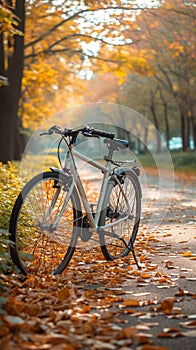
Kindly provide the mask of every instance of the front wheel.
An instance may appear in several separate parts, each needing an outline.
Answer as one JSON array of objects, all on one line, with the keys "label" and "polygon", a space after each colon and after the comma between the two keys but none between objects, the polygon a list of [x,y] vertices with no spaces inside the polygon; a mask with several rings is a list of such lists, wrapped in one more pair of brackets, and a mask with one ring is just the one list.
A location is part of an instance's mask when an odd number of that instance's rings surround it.
[{"label": "front wheel", "polygon": [[[113,260],[120,257],[124,257],[128,255],[132,246],[136,238],[139,226],[141,211],[141,188],[136,174],[131,170],[122,170],[123,171],[118,172],[117,180],[113,176],[109,181],[106,191],[105,199],[99,225],[103,227],[103,229],[100,233],[100,243],[102,252],[107,260]],[[126,246],[123,241],[123,239],[126,243]]]},{"label": "front wheel", "polygon": [[10,247],[11,255],[13,261],[24,275],[31,274],[37,275],[54,274],[61,274],[69,262],[74,252],[78,237],[79,222],[81,215],[81,207],[79,198],[76,190],[74,186],[72,191],[69,190],[71,186],[71,177],[62,173],[54,172],[46,172],[37,175],[28,182],[18,197],[12,211],[10,222],[10,240],[13,242]]}]

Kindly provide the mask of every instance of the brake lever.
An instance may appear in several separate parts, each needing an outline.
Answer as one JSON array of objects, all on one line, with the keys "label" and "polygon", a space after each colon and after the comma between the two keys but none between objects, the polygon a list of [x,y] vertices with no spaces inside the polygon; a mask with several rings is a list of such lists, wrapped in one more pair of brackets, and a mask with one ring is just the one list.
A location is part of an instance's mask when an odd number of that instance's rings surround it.
[{"label": "brake lever", "polygon": [[45,132],[40,134],[40,136],[47,135],[51,135],[53,133],[52,129],[51,131]]},{"label": "brake lever", "polygon": [[56,126],[51,127],[47,132],[45,132],[40,134],[40,136],[47,135],[51,135],[58,130],[58,127]]}]

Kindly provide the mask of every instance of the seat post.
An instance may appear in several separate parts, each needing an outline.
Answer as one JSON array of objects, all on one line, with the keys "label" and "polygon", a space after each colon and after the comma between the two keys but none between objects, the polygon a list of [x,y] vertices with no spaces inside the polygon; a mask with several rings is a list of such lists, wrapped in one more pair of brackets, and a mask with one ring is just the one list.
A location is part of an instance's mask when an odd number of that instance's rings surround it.
[{"label": "seat post", "polygon": [[113,153],[114,151],[114,149],[111,144],[108,148],[109,150],[107,157],[108,160],[112,160]]}]

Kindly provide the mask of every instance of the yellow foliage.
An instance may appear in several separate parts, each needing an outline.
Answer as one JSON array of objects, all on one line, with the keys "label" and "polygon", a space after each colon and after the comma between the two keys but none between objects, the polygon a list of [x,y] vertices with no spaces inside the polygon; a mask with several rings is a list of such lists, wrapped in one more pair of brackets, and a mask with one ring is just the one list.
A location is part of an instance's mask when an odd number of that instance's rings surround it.
[{"label": "yellow foliage", "polygon": [[[193,68],[193,52],[191,43],[194,36],[188,26],[189,16],[180,16],[184,12],[188,14],[189,9],[183,4],[179,4],[179,0],[166,1],[155,8],[151,8],[135,13],[131,12],[131,4],[129,11],[106,11],[105,9],[108,5],[107,1],[99,2],[85,1],[86,10],[77,15],[77,11],[82,11],[80,2],[76,1],[74,7],[71,1],[64,7],[39,0],[35,0],[32,5],[30,1],[26,6],[27,19],[26,24],[26,33],[25,37],[26,47],[25,51],[26,63],[23,82],[23,88],[21,104],[21,113],[24,127],[34,128],[51,115],[68,106],[70,101],[74,103],[82,103],[84,84],[79,78],[87,72],[92,71],[97,75],[113,72],[118,80],[118,85],[122,85],[130,74],[134,73],[146,78],[159,74],[160,78],[164,80],[163,74],[161,75],[159,67],[181,68],[184,63],[181,58],[183,53],[191,72]],[[90,100],[95,99],[95,94],[92,90],[88,95]],[[117,98],[113,90],[110,96],[114,102]],[[120,45],[129,38],[129,45]],[[117,44],[122,43],[118,46],[107,45],[106,42]],[[91,60],[87,58],[88,53],[92,57],[95,53],[95,58]],[[176,18],[176,10],[181,11]],[[122,5],[121,1],[117,1],[118,5]],[[97,42],[95,37],[100,38]],[[190,45],[185,44],[190,41]],[[83,47],[87,48],[85,52]],[[109,92],[107,87],[107,96]]]}]

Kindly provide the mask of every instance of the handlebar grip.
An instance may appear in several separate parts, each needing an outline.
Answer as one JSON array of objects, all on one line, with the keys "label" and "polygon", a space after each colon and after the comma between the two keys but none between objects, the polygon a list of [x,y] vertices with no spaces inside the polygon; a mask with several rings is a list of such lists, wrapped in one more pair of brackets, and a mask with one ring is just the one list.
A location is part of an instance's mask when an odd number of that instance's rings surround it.
[{"label": "handlebar grip", "polygon": [[113,139],[115,135],[114,133],[110,133],[102,130],[93,129],[89,132],[93,135],[99,136],[103,137]]}]

